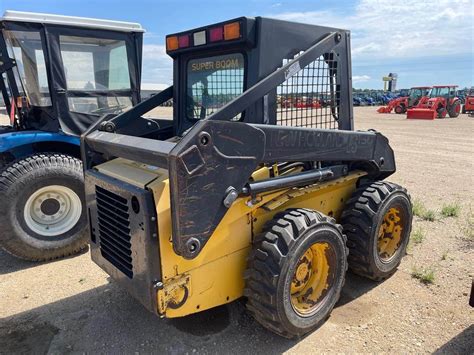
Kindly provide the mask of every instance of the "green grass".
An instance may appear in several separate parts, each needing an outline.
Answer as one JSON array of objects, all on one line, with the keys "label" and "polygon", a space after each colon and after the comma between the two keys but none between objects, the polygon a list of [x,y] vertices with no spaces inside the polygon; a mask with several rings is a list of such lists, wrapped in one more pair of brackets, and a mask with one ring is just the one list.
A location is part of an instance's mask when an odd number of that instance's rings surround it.
[{"label": "green grass", "polygon": [[411,276],[414,278],[418,280],[422,283],[427,285],[429,284],[433,284],[435,279],[435,273],[433,269],[431,268],[419,268],[415,267],[412,269]]},{"label": "green grass", "polygon": [[455,203],[449,204],[444,204],[441,210],[441,212],[442,216],[447,217],[458,217],[460,213],[461,208],[459,204],[456,201]]},{"label": "green grass", "polygon": [[425,210],[421,217],[424,220],[431,221],[431,222],[436,220],[436,212],[432,210]]},{"label": "green grass", "polygon": [[410,241],[415,244],[421,244],[424,239],[424,233],[423,229],[419,227],[412,232],[410,237]]},{"label": "green grass", "polygon": [[412,208],[413,214],[416,216],[421,217],[425,210],[426,210],[424,205],[420,200],[416,199],[413,200]]},{"label": "green grass", "polygon": [[421,200],[415,199],[414,198],[412,206],[412,210],[414,215],[428,221],[435,221],[436,219],[436,212],[432,210],[426,209],[426,208]]}]

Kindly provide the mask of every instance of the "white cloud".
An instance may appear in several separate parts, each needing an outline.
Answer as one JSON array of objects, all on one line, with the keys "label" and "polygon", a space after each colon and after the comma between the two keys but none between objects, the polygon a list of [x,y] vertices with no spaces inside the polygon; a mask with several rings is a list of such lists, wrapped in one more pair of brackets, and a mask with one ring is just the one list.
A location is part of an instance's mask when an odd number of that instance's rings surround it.
[{"label": "white cloud", "polygon": [[172,84],[172,59],[166,54],[166,50],[164,45],[145,44],[147,45],[143,45],[143,61],[142,80],[143,84],[159,84],[166,87]]},{"label": "white cloud", "polygon": [[[448,55],[468,54],[474,52],[473,35],[472,28],[474,21],[474,17],[471,0],[432,0],[428,1],[414,0],[358,0],[352,14],[347,16],[342,15],[339,10],[332,10],[301,12],[275,12],[285,7],[281,6],[274,7],[274,12],[266,16],[292,21],[349,29],[352,34],[352,55],[358,63],[369,62],[379,59],[415,58]],[[159,83],[167,86],[172,84],[172,59],[166,54],[164,45],[147,44],[143,45],[143,70],[142,83]],[[371,80],[367,75],[359,75],[359,82]],[[145,36],[145,41],[154,39],[155,35],[151,33]],[[357,75],[352,78],[356,81]]]},{"label": "white cloud", "polygon": [[288,20],[350,29],[352,33],[352,53],[354,57],[362,59],[392,58],[405,57],[403,58],[439,55],[467,53],[472,53],[473,43],[472,25],[474,21],[471,0],[434,0],[430,1],[410,0],[360,0],[355,7],[353,15],[343,16],[337,11],[287,12],[268,16]]},{"label": "white cloud", "polygon": [[366,75],[355,75],[351,77],[353,78],[352,79],[353,83],[364,82],[368,81],[372,78],[370,76]]}]

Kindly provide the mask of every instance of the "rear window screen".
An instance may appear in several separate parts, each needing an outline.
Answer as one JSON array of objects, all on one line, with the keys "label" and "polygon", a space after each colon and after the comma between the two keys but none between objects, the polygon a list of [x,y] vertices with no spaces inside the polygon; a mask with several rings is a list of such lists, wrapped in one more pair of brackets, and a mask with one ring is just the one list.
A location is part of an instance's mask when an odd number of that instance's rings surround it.
[{"label": "rear window screen", "polygon": [[[240,52],[234,54],[230,54],[190,60],[187,67],[187,90],[186,109],[188,118],[193,119],[202,119],[207,117],[215,112],[220,108],[243,92],[244,80],[244,57]],[[233,119],[238,120],[242,114],[240,114]]]}]

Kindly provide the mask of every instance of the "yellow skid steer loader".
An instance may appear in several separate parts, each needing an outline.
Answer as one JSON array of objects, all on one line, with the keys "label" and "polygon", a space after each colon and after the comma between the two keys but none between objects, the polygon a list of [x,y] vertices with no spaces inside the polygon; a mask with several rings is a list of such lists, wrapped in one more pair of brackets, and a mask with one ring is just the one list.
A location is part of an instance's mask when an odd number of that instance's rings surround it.
[{"label": "yellow skid steer loader", "polygon": [[[174,85],[122,114],[105,116],[82,136],[82,152],[85,171],[87,208],[90,223],[92,259],[148,309],[163,317],[182,317],[246,297],[248,309],[263,326],[285,337],[300,336],[323,324],[339,298],[348,266],[358,274],[380,281],[394,273],[404,254],[409,239],[412,217],[410,198],[404,188],[382,180],[395,172],[394,154],[386,138],[376,131],[354,131],[351,88],[350,33],[346,30],[267,19],[243,17],[166,36],[167,53],[174,59]],[[151,119],[146,113],[172,98],[173,104],[172,119]],[[304,98],[325,104],[294,107],[284,104]]]}]

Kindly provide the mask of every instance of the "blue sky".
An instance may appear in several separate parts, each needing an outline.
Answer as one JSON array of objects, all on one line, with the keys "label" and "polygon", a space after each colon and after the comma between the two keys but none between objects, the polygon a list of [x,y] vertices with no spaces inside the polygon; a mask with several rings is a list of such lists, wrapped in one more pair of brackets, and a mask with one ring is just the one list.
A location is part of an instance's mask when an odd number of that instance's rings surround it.
[{"label": "blue sky", "polygon": [[474,85],[474,10],[472,0],[384,0],[304,1],[252,0],[218,1],[199,0],[193,1],[147,0],[120,1],[116,0],[0,0],[0,12],[11,10],[40,12],[138,22],[147,30],[144,39],[143,82],[148,87],[159,84],[163,86],[171,84],[171,61],[164,52],[164,38],[166,34],[184,30],[240,16],[266,16],[302,22],[345,28],[352,31],[352,56],[354,86],[358,88],[383,88],[382,77],[391,72],[398,72],[400,88],[420,85],[457,84],[462,87]]}]

